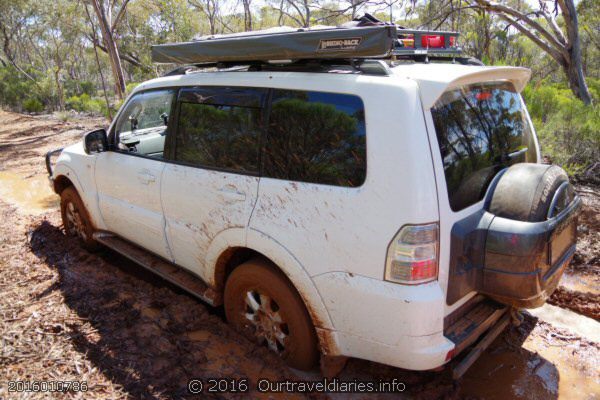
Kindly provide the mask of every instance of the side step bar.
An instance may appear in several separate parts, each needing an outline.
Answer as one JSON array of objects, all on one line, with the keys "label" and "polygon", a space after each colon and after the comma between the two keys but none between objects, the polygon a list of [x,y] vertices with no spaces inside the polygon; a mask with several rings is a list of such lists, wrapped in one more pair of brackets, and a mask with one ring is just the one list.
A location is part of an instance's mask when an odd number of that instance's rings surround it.
[{"label": "side step bar", "polygon": [[460,363],[454,366],[453,371],[453,379],[460,379],[469,368],[489,346],[504,330],[509,323],[511,318],[510,313],[506,310],[504,310],[504,315],[499,320],[481,339],[471,350]]},{"label": "side step bar", "polygon": [[117,252],[179,287],[196,297],[212,305],[220,304],[221,299],[220,294],[208,286],[203,280],[192,273],[162,258],[151,253],[128,241],[110,233],[104,232],[96,232],[93,236],[94,239],[111,249]]}]

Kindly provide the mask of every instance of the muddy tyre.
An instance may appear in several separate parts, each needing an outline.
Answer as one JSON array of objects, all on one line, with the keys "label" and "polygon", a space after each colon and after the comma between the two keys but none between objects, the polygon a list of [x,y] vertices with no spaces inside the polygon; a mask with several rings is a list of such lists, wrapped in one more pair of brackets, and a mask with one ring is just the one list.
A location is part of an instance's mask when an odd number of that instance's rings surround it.
[{"label": "muddy tyre", "polygon": [[295,289],[283,274],[278,271],[275,267],[260,259],[255,259],[241,265],[235,269],[227,280],[224,296],[225,313],[228,321],[234,328],[252,340],[265,345],[271,350],[280,355],[289,366],[302,370],[309,370],[316,365],[319,355],[317,338],[311,319],[301,298]]},{"label": "muddy tyre", "polygon": [[[528,163],[520,163],[512,166],[501,176],[495,189],[489,207],[489,211],[498,216],[510,219],[528,222],[537,222],[546,220],[551,203],[557,190],[563,183],[568,181],[568,177],[565,171],[557,166]],[[569,195],[573,190],[565,191],[565,195]],[[568,203],[568,199],[563,200]]]},{"label": "muddy tyre", "polygon": [[61,199],[60,203],[62,222],[67,236],[77,236],[84,248],[90,251],[95,251],[100,248],[100,244],[92,238],[94,231],[93,226],[83,202],[73,186],[65,188],[61,193]]}]

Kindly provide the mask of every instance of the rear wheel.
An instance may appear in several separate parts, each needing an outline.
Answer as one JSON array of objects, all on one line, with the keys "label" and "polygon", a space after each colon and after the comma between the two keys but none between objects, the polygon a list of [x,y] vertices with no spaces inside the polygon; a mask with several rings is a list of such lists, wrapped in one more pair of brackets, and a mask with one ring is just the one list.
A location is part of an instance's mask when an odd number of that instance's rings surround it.
[{"label": "rear wheel", "polygon": [[286,278],[270,264],[260,259],[255,259],[241,265],[235,269],[227,280],[224,299],[226,316],[230,324],[247,337],[265,346],[282,357],[290,367],[308,371],[316,365],[319,355],[315,330],[308,313],[298,293]]},{"label": "rear wheel", "polygon": [[98,242],[94,240],[92,236],[94,232],[93,226],[83,202],[75,189],[72,186],[65,189],[61,192],[61,215],[66,234],[69,236],[77,236],[82,244],[82,246],[88,250],[93,251],[98,250],[100,246]]}]

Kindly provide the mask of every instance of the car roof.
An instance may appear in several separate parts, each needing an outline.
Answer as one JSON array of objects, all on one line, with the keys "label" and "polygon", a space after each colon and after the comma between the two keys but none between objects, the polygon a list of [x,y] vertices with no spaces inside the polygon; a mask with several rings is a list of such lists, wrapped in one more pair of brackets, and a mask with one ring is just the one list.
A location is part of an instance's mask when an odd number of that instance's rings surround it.
[{"label": "car roof", "polygon": [[[432,107],[436,100],[448,89],[472,83],[495,80],[507,80],[512,82],[519,93],[529,81],[531,73],[530,69],[519,67],[495,67],[466,65],[450,63],[407,63],[395,65],[390,68],[391,74],[384,76],[368,76],[376,80],[383,79],[408,79],[416,81],[419,87],[421,100],[425,109]],[[161,77],[144,82],[135,89],[132,94],[145,90],[151,89],[172,87],[193,86],[213,83],[214,78],[219,77],[217,85],[222,85],[224,74],[231,74],[239,87],[240,78],[276,77],[280,81],[288,77],[299,75],[312,80],[355,80],[365,75],[358,73],[343,74],[329,73],[282,71],[219,71],[215,70],[197,71],[177,75]],[[253,86],[254,79],[247,79],[248,87]]]}]

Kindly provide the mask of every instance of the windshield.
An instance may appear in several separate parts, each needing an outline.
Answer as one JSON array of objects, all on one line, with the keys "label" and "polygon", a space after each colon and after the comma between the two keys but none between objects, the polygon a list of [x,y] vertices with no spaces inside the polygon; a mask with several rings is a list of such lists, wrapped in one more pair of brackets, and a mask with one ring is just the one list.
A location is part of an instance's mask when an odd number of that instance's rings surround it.
[{"label": "windshield", "polygon": [[452,210],[457,211],[476,203],[482,199],[492,178],[501,169],[518,162],[536,162],[536,150],[532,131],[525,114],[520,96],[510,82],[501,81],[469,85],[444,93],[432,109],[433,120],[443,162],[448,193]]}]

